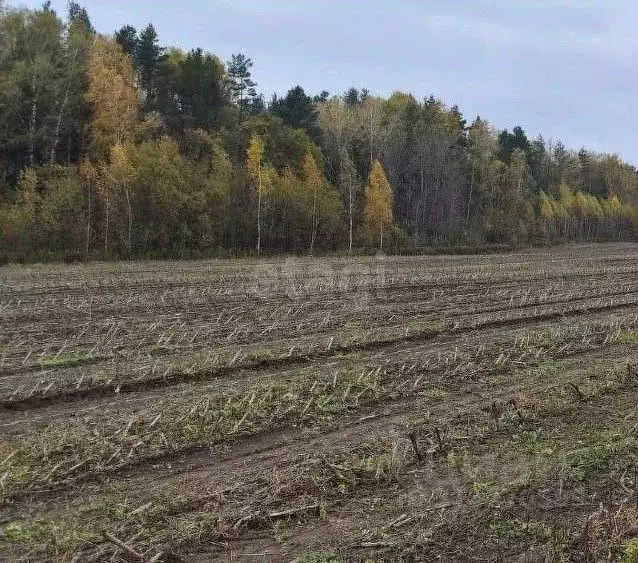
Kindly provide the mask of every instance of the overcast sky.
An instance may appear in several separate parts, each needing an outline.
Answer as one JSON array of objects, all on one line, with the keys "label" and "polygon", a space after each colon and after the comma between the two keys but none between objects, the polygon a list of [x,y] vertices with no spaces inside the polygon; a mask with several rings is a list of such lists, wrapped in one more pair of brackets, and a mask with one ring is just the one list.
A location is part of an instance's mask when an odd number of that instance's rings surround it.
[{"label": "overcast sky", "polygon": [[[287,0],[83,0],[94,25],[100,32],[111,33],[126,22],[139,28],[152,21],[163,44],[189,49],[198,46],[226,60],[239,51],[254,59],[254,77],[267,100],[273,92],[284,93],[292,86],[300,83],[311,95],[324,89],[339,94],[351,86],[368,88],[372,93],[386,96],[395,90],[410,91],[420,100],[432,93],[449,105],[458,104],[468,121],[480,114],[498,128],[510,128],[519,123],[532,138],[541,132],[546,138],[561,139],[570,147],[617,153],[638,165],[638,146],[634,141],[638,124],[638,112],[632,111],[638,99],[638,78],[635,72],[637,2],[630,0]],[[42,3],[31,0],[7,0],[6,4],[36,6]],[[52,5],[62,14],[66,13],[66,0],[53,0]]]}]

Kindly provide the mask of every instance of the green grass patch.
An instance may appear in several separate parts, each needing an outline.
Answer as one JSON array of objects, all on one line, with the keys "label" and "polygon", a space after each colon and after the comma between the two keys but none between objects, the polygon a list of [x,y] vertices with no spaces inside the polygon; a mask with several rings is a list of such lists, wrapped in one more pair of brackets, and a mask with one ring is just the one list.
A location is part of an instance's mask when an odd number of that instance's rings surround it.
[{"label": "green grass patch", "polygon": [[632,331],[624,331],[619,335],[618,340],[619,343],[634,344],[638,343],[638,331]]},{"label": "green grass patch", "polygon": [[26,542],[34,540],[39,537],[39,532],[34,528],[30,527],[18,522],[11,522],[0,529],[0,538],[10,543],[21,542]]},{"label": "green grass patch", "polygon": [[38,365],[45,368],[58,367],[68,367],[85,363],[94,359],[93,357],[80,354],[71,354],[69,355],[60,355],[48,358],[42,358],[37,361]]},{"label": "green grass patch", "polygon": [[295,563],[344,563],[345,560],[334,552],[328,552],[319,551],[315,552],[310,552],[303,554],[296,559],[295,558]]},{"label": "green grass patch", "polygon": [[555,452],[555,448],[550,444],[545,441],[541,440],[541,435],[539,431],[534,430],[530,431],[523,431],[518,434],[513,435],[512,439],[523,452],[534,455],[547,456],[552,456]]},{"label": "green grass patch", "polygon": [[438,400],[446,398],[449,394],[448,392],[442,389],[438,388],[433,388],[431,389],[427,389],[420,393],[421,396],[429,399]]},{"label": "green grass patch", "polygon": [[480,482],[476,481],[472,483],[472,491],[475,499],[480,501],[489,502],[494,502],[500,498],[501,493],[497,486],[486,482]]},{"label": "green grass patch", "polygon": [[562,470],[564,479],[574,482],[585,482],[594,475],[613,469],[620,471],[633,467],[635,456],[638,451],[638,441],[633,437],[622,437],[611,431],[608,441],[569,452],[565,456]]},{"label": "green grass patch", "polygon": [[531,369],[531,373],[536,376],[537,381],[555,381],[560,374],[564,371],[564,366],[562,366],[560,362],[553,359],[542,360],[536,367]]},{"label": "green grass patch", "polygon": [[544,543],[551,539],[552,531],[545,523],[532,521],[528,522],[524,522],[519,519],[497,519],[490,522],[488,527],[491,538],[510,542],[520,541],[532,538],[542,543]]},{"label": "green grass patch", "polygon": [[638,538],[631,541],[624,549],[620,563],[638,563]]}]

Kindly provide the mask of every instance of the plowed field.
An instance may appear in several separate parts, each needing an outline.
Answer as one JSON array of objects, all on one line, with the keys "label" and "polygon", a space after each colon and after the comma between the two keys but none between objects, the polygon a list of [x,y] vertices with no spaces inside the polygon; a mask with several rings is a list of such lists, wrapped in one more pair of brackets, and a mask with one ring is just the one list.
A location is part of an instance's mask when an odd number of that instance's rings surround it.
[{"label": "plowed field", "polygon": [[15,266],[0,267],[0,559],[6,561],[386,561],[620,561],[638,547],[638,244],[566,247],[487,256],[300,259]]}]

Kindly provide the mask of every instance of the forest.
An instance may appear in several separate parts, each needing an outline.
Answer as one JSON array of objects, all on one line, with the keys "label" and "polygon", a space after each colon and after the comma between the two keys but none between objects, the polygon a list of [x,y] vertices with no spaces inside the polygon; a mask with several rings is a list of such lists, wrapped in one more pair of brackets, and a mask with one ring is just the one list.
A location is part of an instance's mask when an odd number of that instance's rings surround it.
[{"label": "forest", "polygon": [[186,51],[163,45],[152,24],[140,30],[125,24],[111,36],[96,33],[86,9],[71,1],[67,15],[57,14],[47,1],[39,10],[15,9],[0,0],[0,257],[1,261],[60,259],[213,256],[247,254],[353,252],[358,251],[418,252],[427,248],[544,245],[573,241],[638,240],[638,170],[615,155],[567,148],[561,142],[529,137],[521,127],[498,131],[480,116],[468,122],[457,107],[430,96],[421,97],[398,91],[386,98],[374,96],[365,88],[351,88],[344,93],[307,93],[299,84],[267,101],[252,78],[253,60],[240,52],[226,61],[200,48]]}]

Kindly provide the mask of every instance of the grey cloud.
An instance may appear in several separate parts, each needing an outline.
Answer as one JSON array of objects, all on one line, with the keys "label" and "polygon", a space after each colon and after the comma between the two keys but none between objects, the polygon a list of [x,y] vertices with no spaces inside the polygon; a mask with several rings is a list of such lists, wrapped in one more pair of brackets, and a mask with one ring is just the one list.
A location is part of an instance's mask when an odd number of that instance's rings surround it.
[{"label": "grey cloud", "polygon": [[[547,137],[563,139],[568,146],[618,153],[638,163],[638,148],[634,140],[638,119],[632,112],[638,84],[635,74],[635,55],[638,45],[634,30],[638,14],[638,3],[627,0],[394,0],[182,0],[178,3],[135,0],[83,0],[98,29],[109,33],[124,22],[139,26],[153,20],[163,41],[187,49],[198,45],[226,59],[234,52],[244,52],[255,60],[255,78],[267,97],[274,91],[283,92],[298,82],[312,93],[324,89],[338,94],[354,84],[385,96],[396,89],[412,91],[419,99],[433,92],[449,104],[457,103],[469,119],[479,114],[501,129],[521,124],[531,137],[541,132]],[[64,13],[67,0],[54,0],[54,6]],[[28,0],[27,5],[38,6],[42,0]]]}]

